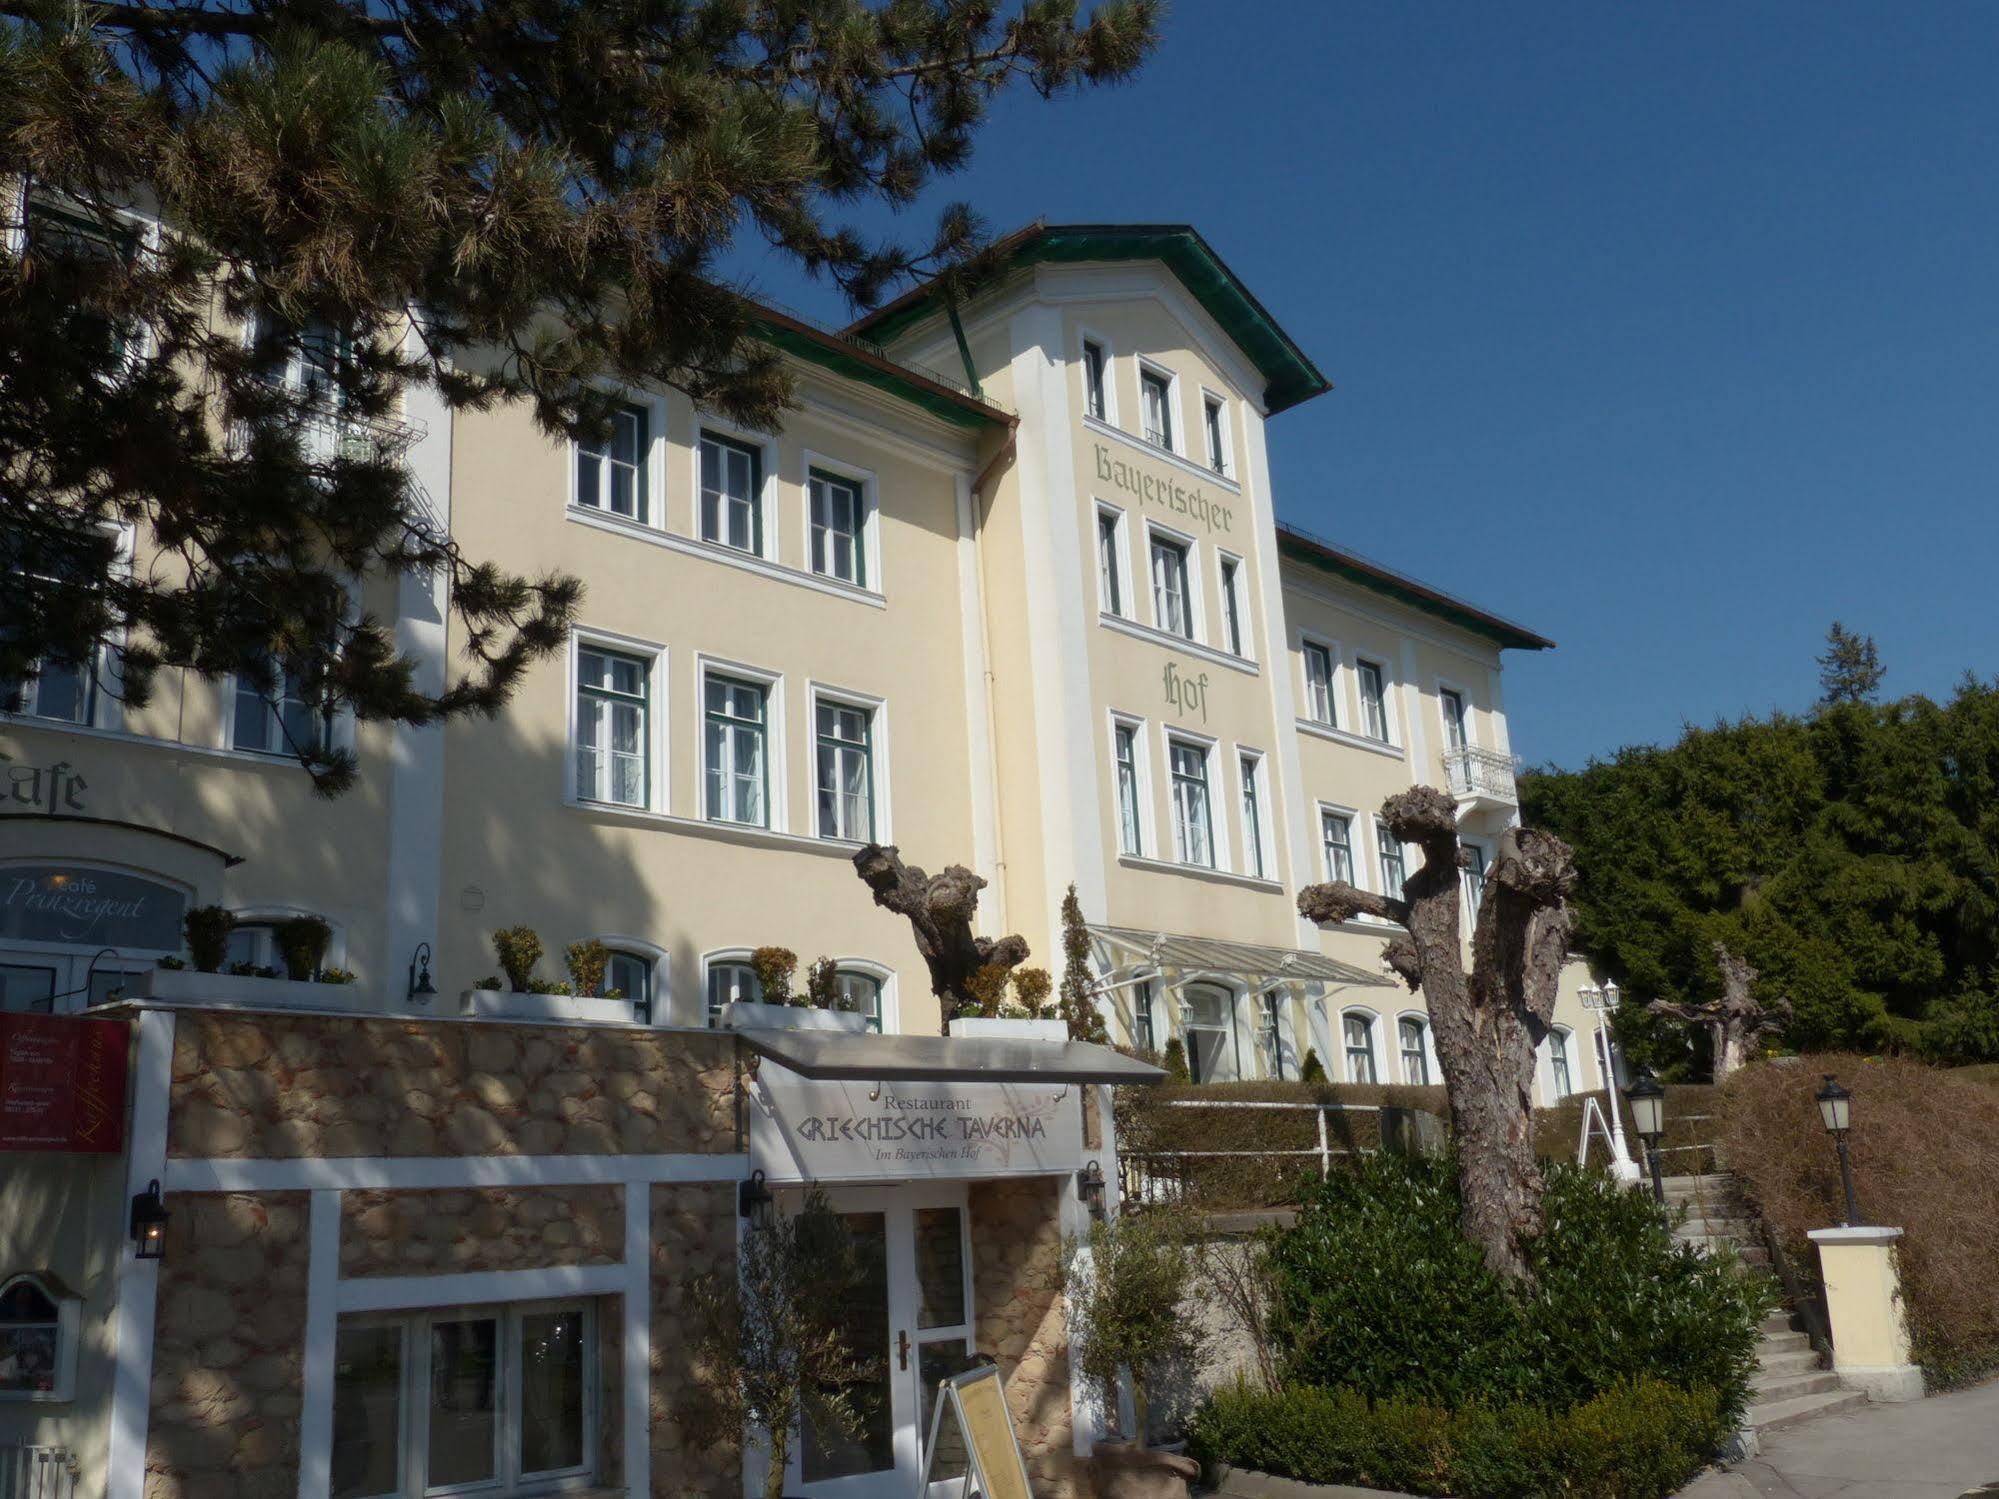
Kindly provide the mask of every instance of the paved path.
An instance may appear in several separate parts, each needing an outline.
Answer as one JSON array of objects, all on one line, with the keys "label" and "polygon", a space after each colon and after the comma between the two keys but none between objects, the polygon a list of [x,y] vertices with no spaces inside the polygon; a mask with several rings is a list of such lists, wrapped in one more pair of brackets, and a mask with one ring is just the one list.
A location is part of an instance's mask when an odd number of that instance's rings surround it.
[{"label": "paved path", "polygon": [[1778,1496],[1782,1499],[1864,1499],[1957,1499],[1999,1482],[1999,1380],[1909,1404],[1865,1406],[1850,1413],[1829,1416],[1766,1436],[1762,1455],[1729,1471],[1709,1473],[1682,1492],[1678,1499],[1752,1499],[1756,1496]]}]

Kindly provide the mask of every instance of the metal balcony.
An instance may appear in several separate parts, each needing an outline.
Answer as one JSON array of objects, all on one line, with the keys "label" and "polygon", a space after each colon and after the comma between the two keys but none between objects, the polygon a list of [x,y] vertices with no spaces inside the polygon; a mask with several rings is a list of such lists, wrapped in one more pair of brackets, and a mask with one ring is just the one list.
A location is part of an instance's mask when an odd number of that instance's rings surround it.
[{"label": "metal balcony", "polygon": [[1465,746],[1444,751],[1444,762],[1448,791],[1460,802],[1487,808],[1512,808],[1518,805],[1515,760],[1509,755],[1473,746]]}]

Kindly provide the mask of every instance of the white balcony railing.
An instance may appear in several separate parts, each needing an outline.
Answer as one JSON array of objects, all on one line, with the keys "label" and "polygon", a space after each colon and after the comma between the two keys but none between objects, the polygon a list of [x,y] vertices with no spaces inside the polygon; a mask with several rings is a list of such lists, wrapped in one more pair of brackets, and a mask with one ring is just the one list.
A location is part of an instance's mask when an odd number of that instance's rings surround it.
[{"label": "white balcony railing", "polygon": [[1444,762],[1449,792],[1460,800],[1473,799],[1509,805],[1517,805],[1515,762],[1511,756],[1472,745],[1445,750]]},{"label": "white balcony railing", "polygon": [[66,1449],[25,1444],[0,1444],[0,1499],[77,1499],[78,1467],[73,1457]]}]

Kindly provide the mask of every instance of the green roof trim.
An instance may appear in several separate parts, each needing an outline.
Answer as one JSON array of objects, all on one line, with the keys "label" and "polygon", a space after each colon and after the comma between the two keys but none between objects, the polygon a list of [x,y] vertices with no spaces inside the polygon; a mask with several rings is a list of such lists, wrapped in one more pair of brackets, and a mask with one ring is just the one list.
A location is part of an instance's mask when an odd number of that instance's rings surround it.
[{"label": "green roof trim", "polygon": [[1312,567],[1427,614],[1507,648],[1541,650],[1554,648],[1554,641],[1366,559],[1280,524],[1276,530],[1280,556]]},{"label": "green roof trim", "polygon": [[1004,411],[899,365],[887,357],[856,346],[839,335],[829,334],[769,308],[756,307],[760,335],[779,349],[840,376],[878,389],[968,431],[1007,426],[1012,419]]},{"label": "green roof trim", "polygon": [[[1185,225],[1036,225],[1000,242],[1010,266],[1156,260],[1166,265],[1264,376],[1266,410],[1273,415],[1331,389],[1327,379],[1193,227]],[[851,325],[847,331],[886,344],[938,309],[934,283],[918,287]]]}]

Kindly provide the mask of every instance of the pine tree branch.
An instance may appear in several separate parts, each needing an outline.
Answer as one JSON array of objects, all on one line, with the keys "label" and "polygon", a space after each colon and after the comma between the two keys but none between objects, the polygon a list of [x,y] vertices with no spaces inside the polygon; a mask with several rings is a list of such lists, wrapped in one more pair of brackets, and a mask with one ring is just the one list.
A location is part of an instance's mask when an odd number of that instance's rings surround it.
[{"label": "pine tree branch", "polygon": [[[222,37],[227,36],[257,37],[270,34],[283,23],[280,16],[118,2],[89,5],[91,24],[97,28],[158,35],[178,33],[194,36]],[[347,11],[342,22],[357,31],[383,37],[404,35],[404,27],[397,18]],[[31,0],[0,0],[0,14],[19,19],[36,19],[46,15],[46,7]]]}]

